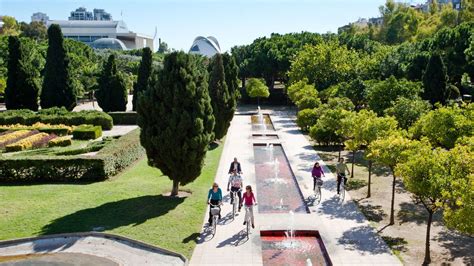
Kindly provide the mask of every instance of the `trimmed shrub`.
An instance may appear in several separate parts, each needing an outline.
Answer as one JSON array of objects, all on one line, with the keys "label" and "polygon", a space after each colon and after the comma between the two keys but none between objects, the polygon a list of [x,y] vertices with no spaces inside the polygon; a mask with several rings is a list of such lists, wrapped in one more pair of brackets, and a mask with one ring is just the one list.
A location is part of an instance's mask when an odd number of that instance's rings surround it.
[{"label": "trimmed shrub", "polygon": [[92,110],[76,112],[69,112],[62,108],[51,108],[49,109],[42,110],[36,113],[30,110],[23,109],[21,110],[9,110],[4,112],[0,112],[0,125],[10,125],[15,124],[28,125],[32,125],[38,122],[55,125],[60,124],[71,126],[76,125],[88,124],[100,126],[105,130],[109,130],[113,128],[113,121],[111,116],[106,113]]},{"label": "trimmed shrub", "polygon": [[72,141],[71,137],[68,136],[65,136],[61,137],[55,138],[49,141],[48,144],[49,147],[64,147],[72,145]]},{"label": "trimmed shrub", "polygon": [[102,128],[99,126],[86,125],[82,125],[77,127],[73,130],[73,138],[83,140],[96,139],[102,136]]},{"label": "trimmed shrub", "polygon": [[114,125],[137,125],[137,113],[134,111],[130,112],[111,112],[107,113],[112,117]]},{"label": "trimmed shrub", "polygon": [[50,135],[46,133],[37,133],[37,134],[24,138],[12,144],[6,145],[5,148],[6,152],[14,152],[21,151],[34,148],[38,148],[47,146],[48,142],[52,139],[56,137],[55,135]]},{"label": "trimmed shrub", "polygon": [[97,181],[104,180],[116,174],[144,155],[145,151],[140,144],[139,135],[140,131],[137,129],[123,136],[118,140],[113,141],[94,156],[92,157],[68,156],[54,156],[4,157],[0,158],[0,183],[15,182],[25,183],[32,182],[66,182]]},{"label": "trimmed shrub", "polygon": [[55,154],[58,155],[76,155],[93,152],[96,152],[100,150],[108,144],[114,139],[110,137],[104,137],[102,140],[98,141],[94,141],[90,143],[85,147],[69,150],[57,153]]},{"label": "trimmed shrub", "polygon": [[0,148],[4,150],[5,146],[16,142],[22,139],[38,133],[38,131],[20,130],[18,131],[14,131],[0,136]]}]

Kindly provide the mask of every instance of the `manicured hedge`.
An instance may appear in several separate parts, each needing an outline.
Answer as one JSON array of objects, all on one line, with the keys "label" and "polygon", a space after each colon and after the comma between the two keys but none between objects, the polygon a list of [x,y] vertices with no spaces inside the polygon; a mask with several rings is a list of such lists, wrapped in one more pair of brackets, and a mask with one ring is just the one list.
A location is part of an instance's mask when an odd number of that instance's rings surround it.
[{"label": "manicured hedge", "polygon": [[109,112],[108,114],[112,117],[114,125],[137,125],[137,113],[134,111],[131,111],[127,112]]},{"label": "manicured hedge", "polygon": [[31,125],[38,122],[53,124],[76,125],[89,124],[101,126],[103,130],[110,130],[113,126],[113,121],[111,116],[103,112],[91,110],[76,112],[69,112],[63,108],[58,108],[54,108],[44,109],[37,112],[25,109],[19,110],[11,110],[0,112],[0,125],[10,125],[14,124]]},{"label": "manicured hedge", "polygon": [[139,135],[139,128],[112,142],[104,148],[98,152],[96,156],[91,157],[83,156],[40,156],[18,157],[0,157],[0,183],[16,182],[17,183],[40,182],[66,182],[97,181],[104,180],[116,174],[134,162],[145,154],[144,150],[140,144]]},{"label": "manicured hedge", "polygon": [[37,122],[36,124],[30,125],[13,124],[11,125],[1,125],[0,128],[0,132],[8,131],[27,130],[35,130],[46,133],[50,134],[54,134],[58,136],[65,136],[71,134],[73,130],[71,126],[68,126],[60,124],[54,125]]},{"label": "manicured hedge", "polygon": [[70,136],[65,136],[61,137],[55,138],[49,141],[48,146],[51,147],[64,147],[72,145],[72,140]]},{"label": "manicured hedge", "polygon": [[76,139],[85,140],[96,139],[102,136],[102,130],[100,126],[84,125],[83,125],[76,127],[73,131],[73,138]]},{"label": "manicured hedge", "polygon": [[100,150],[112,141],[115,140],[111,137],[104,137],[102,140],[98,141],[94,141],[90,143],[85,147],[74,149],[69,150],[57,153],[55,154],[58,155],[78,155],[86,153],[95,152],[99,151]]}]

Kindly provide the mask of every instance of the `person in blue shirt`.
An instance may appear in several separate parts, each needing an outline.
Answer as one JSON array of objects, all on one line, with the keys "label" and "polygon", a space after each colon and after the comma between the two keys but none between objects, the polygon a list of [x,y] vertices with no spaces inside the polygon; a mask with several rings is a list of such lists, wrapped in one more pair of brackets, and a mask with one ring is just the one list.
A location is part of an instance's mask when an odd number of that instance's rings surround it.
[{"label": "person in blue shirt", "polygon": [[[216,205],[220,205],[222,201],[222,191],[219,187],[217,183],[214,183],[212,188],[209,190],[208,195],[208,199],[207,204]],[[209,209],[209,219],[208,221],[210,225],[212,221],[211,207]],[[221,219],[220,206],[219,208],[219,219]]]}]

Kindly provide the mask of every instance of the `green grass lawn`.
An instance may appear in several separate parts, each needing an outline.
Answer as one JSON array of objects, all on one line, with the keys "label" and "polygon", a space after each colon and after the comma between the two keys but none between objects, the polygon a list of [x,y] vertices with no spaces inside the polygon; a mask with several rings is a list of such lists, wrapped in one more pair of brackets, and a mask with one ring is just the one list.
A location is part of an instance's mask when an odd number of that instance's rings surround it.
[{"label": "green grass lawn", "polygon": [[178,252],[190,258],[200,231],[206,207],[206,196],[214,178],[222,151],[222,145],[208,152],[204,167],[201,176],[194,182],[182,188],[193,193],[186,198],[170,198],[161,195],[171,190],[172,182],[158,170],[148,166],[144,158],[121,174],[108,181],[86,184],[45,184],[23,185],[6,185],[0,186],[0,240],[58,233],[88,231],[101,227],[107,232],[121,235],[152,244]]}]

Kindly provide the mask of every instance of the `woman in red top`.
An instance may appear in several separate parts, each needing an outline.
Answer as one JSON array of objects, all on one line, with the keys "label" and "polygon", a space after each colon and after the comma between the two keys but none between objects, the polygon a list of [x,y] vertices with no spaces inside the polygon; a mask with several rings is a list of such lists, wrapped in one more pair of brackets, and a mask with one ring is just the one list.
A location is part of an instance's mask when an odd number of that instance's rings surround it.
[{"label": "woman in red top", "polygon": [[321,184],[322,184],[322,180],[321,178],[322,176],[326,177],[325,176],[324,172],[322,168],[319,164],[319,162],[316,162],[313,167],[312,171],[313,183],[313,189],[314,191],[318,182]]},{"label": "woman in red top", "polygon": [[249,185],[246,186],[246,191],[243,195],[243,199],[245,207],[249,209],[248,212],[246,212],[245,220],[243,224],[246,225],[246,222],[248,218],[247,215],[250,215],[251,220],[252,224],[252,228],[255,228],[254,224],[253,205],[257,205],[257,203],[254,195],[252,191],[252,187]]}]

